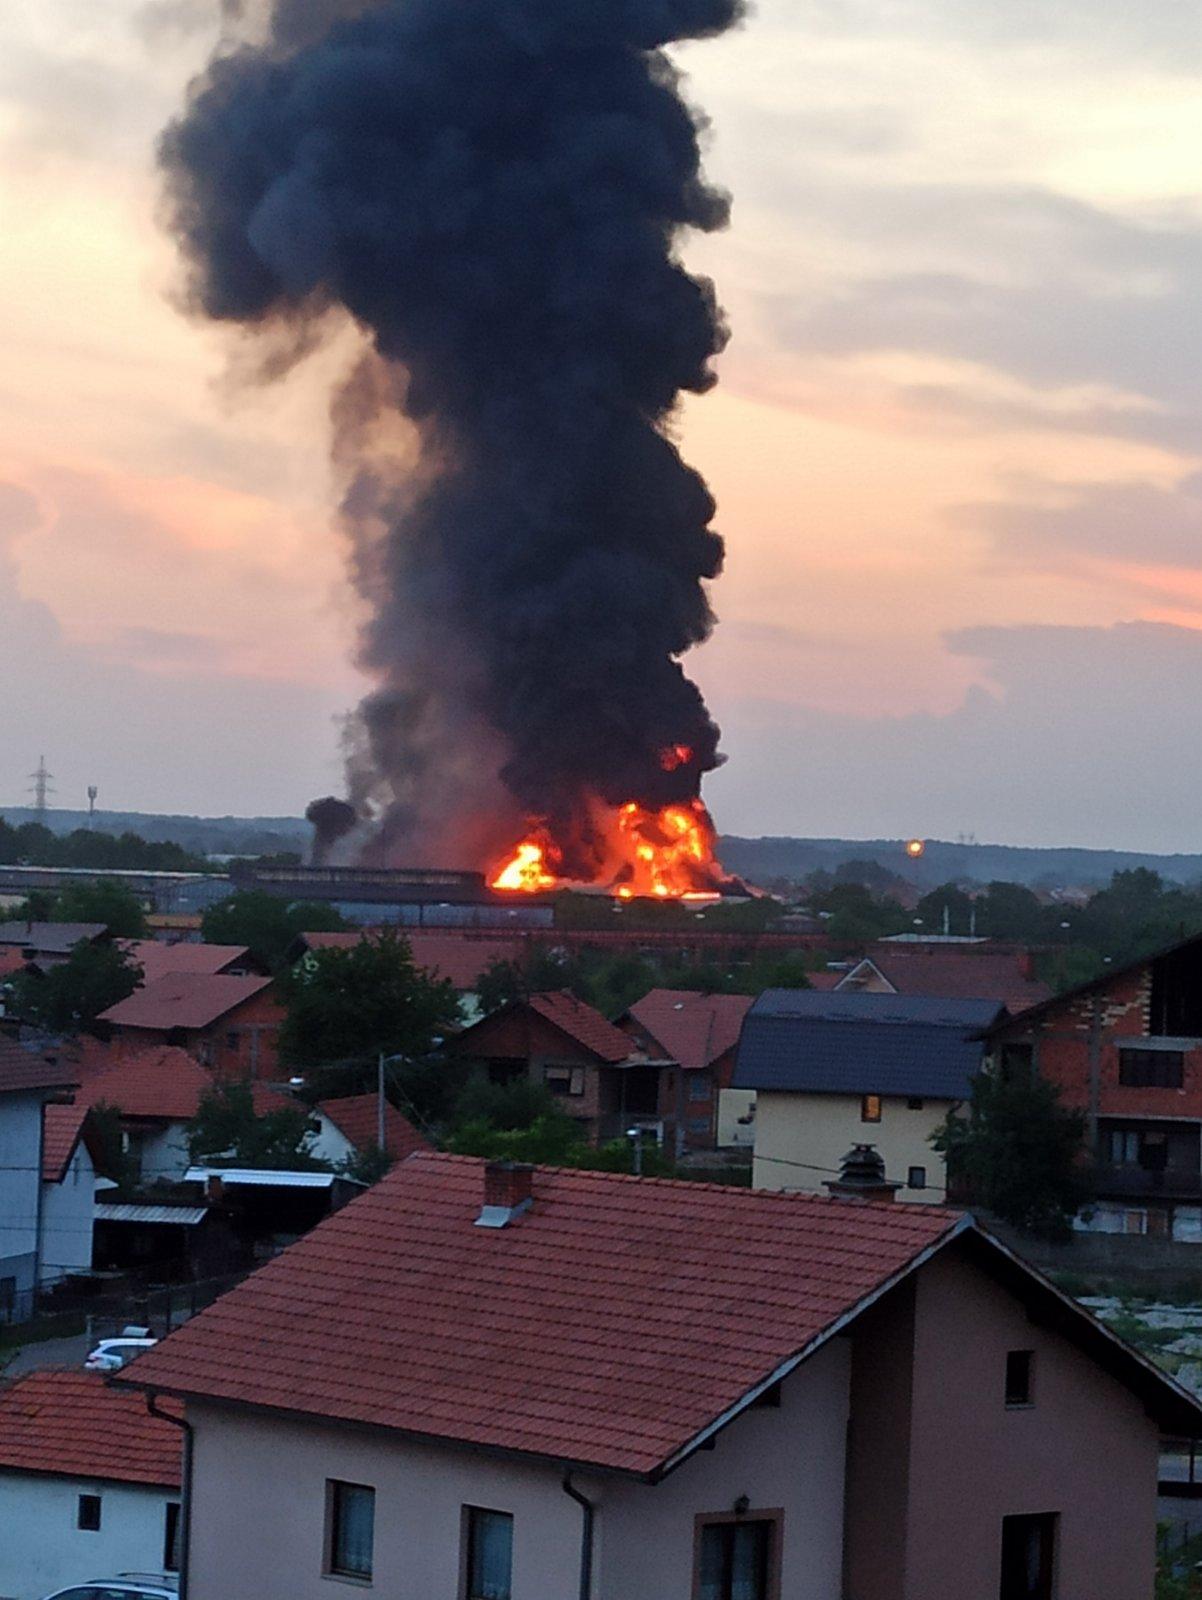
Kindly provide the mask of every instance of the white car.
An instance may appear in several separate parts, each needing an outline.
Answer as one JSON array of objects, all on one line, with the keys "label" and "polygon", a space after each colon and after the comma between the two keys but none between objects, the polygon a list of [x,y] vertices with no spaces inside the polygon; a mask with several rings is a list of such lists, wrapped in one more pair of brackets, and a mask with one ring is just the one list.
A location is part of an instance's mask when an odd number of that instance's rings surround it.
[{"label": "white car", "polygon": [[93,1580],[83,1584],[56,1591],[44,1600],[178,1600],[178,1581],[173,1577],[131,1573],[119,1574],[113,1578]]},{"label": "white car", "polygon": [[123,1336],[101,1340],[88,1356],[84,1364],[85,1370],[112,1373],[120,1370],[138,1355],[159,1342],[151,1336]]}]

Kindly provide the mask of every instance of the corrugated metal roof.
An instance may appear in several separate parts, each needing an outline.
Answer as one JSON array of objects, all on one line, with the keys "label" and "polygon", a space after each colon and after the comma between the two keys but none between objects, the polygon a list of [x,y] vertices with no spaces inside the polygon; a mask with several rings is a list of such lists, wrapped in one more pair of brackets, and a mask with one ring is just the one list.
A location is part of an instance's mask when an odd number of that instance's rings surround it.
[{"label": "corrugated metal roof", "polygon": [[207,1214],[207,1208],[203,1206],[193,1207],[131,1203],[96,1203],[94,1213],[96,1221],[127,1223],[173,1224],[184,1226],[194,1226],[203,1221]]},{"label": "corrugated metal roof", "polygon": [[189,1168],[184,1175],[184,1181],[204,1183],[209,1177],[218,1177],[226,1185],[248,1185],[299,1188],[317,1188],[330,1187],[339,1175],[326,1171],[293,1171],[195,1166]]},{"label": "corrugated metal roof", "polygon": [[955,1100],[967,1098],[971,1077],[979,1072],[984,1048],[978,1036],[1000,1012],[996,1002],[923,996],[782,990],[770,990],[760,997],[747,1016],[740,1041],[733,1080],[734,1087],[798,1092],[896,1095]]}]

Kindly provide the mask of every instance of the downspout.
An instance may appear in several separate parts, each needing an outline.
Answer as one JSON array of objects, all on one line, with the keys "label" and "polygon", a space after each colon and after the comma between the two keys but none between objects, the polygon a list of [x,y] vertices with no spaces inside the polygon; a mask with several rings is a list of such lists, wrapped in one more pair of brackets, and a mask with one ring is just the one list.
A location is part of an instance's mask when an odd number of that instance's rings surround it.
[{"label": "downspout", "polygon": [[582,1533],[579,1590],[579,1600],[591,1600],[592,1592],[593,1548],[593,1537],[595,1506],[574,1484],[572,1471],[567,1470],[562,1481],[562,1490],[582,1508]]},{"label": "downspout", "polygon": [[159,1409],[156,1404],[157,1396],[152,1392],[146,1392],[147,1410],[151,1415],[180,1429],[184,1434],[181,1482],[181,1497],[179,1543],[179,1600],[187,1600],[189,1583],[191,1515],[194,1433],[192,1425],[183,1417],[175,1416]]}]

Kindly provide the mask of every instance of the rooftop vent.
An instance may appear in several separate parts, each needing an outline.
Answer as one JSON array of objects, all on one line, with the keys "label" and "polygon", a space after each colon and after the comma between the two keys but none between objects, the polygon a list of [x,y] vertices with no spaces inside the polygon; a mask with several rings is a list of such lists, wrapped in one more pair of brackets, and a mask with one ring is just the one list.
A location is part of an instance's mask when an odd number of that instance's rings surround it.
[{"label": "rooftop vent", "polygon": [[837,1198],[892,1202],[901,1184],[887,1179],[884,1160],[873,1144],[856,1144],[842,1160],[839,1178],[825,1182],[832,1196]]},{"label": "rooftop vent", "polygon": [[496,1229],[506,1227],[531,1208],[533,1202],[532,1187],[534,1168],[531,1164],[504,1161],[489,1161],[484,1168],[484,1204],[475,1222],[476,1226]]}]

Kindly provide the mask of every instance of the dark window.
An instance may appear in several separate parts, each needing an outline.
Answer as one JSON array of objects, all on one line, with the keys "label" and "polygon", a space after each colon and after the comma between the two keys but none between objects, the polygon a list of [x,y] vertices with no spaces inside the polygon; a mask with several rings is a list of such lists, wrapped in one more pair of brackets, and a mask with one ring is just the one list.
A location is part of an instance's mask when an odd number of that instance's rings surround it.
[{"label": "dark window", "polygon": [[551,1094],[578,1096],[584,1094],[584,1067],[560,1066],[546,1066],[544,1070],[544,1084]]},{"label": "dark window", "polygon": [[1000,1076],[1004,1083],[1029,1079],[1033,1071],[1034,1059],[1034,1048],[1031,1042],[1003,1043],[1000,1054]]},{"label": "dark window", "polygon": [[513,1517],[507,1513],[467,1507],[468,1527],[467,1600],[511,1600]]},{"label": "dark window", "polygon": [[225,1036],[225,1040],[227,1049],[233,1052],[237,1052],[240,1047],[241,1034],[237,1031],[228,1031]]},{"label": "dark window", "polygon": [[908,1188],[916,1190],[922,1190],[926,1188],[927,1182],[926,1168],[922,1166],[913,1166],[908,1169]]},{"label": "dark window", "polygon": [[882,1115],[882,1103],[880,1094],[867,1094],[862,1097],[861,1106],[861,1121],[867,1123],[880,1123]]},{"label": "dark window", "polygon": [[911,1110],[920,1110],[924,1109],[925,1101],[922,1097],[916,1097],[912,1096],[907,1099],[907,1108]]},{"label": "dark window", "polygon": [[1013,1350],[1007,1353],[1005,1375],[1005,1402],[1007,1406],[1026,1406],[1032,1403],[1032,1384],[1034,1352],[1030,1350]]},{"label": "dark window", "polygon": [[77,1520],[78,1529],[84,1531],[99,1531],[101,1527],[101,1499],[99,1495],[83,1494],[78,1497]]},{"label": "dark window", "polygon": [[707,1101],[712,1096],[708,1072],[694,1071],[688,1074],[688,1100],[693,1101]]},{"label": "dark window", "polygon": [[1179,1051],[1121,1048],[1119,1054],[1119,1081],[1122,1086],[1182,1088],[1184,1080],[1184,1053]]},{"label": "dark window", "polygon": [[711,1130],[711,1123],[708,1117],[690,1118],[686,1122],[687,1132],[691,1135],[697,1137],[707,1136]]},{"label": "dark window", "polygon": [[367,1579],[371,1579],[373,1568],[374,1521],[374,1488],[329,1479],[327,1486],[328,1498],[328,1544],[327,1569],[331,1574]]},{"label": "dark window", "polygon": [[180,1567],[180,1503],[169,1502],[166,1507],[164,1549],[164,1569],[169,1572],[178,1572]]},{"label": "dark window", "polygon": [[774,1550],[775,1523],[765,1520],[742,1519],[734,1521],[704,1523],[701,1528],[698,1558],[699,1566],[696,1600],[768,1600],[773,1591],[770,1587]]},{"label": "dark window", "polygon": [[1055,1568],[1055,1535],[1057,1518],[1055,1513],[1004,1517],[1002,1525],[1002,1550],[999,1600],[1052,1600]]}]

